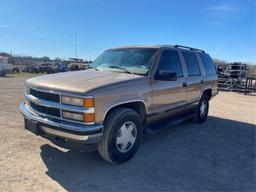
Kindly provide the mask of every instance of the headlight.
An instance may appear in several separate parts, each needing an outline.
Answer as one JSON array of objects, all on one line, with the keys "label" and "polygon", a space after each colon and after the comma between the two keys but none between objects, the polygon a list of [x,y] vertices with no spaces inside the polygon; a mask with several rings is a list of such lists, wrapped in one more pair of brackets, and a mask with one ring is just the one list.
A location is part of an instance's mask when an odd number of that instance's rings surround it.
[{"label": "headlight", "polygon": [[66,96],[62,96],[61,99],[61,103],[69,105],[79,106],[83,107],[82,106],[89,108],[90,107],[94,107],[94,102],[93,98],[89,97],[90,98],[82,98],[74,97]]},{"label": "headlight", "polygon": [[26,94],[30,94],[30,91],[29,87],[25,86],[24,87],[24,91]]},{"label": "headlight", "polygon": [[66,96],[62,96],[61,98],[61,102],[64,104],[79,106],[83,106],[83,100],[82,98],[72,97]]}]

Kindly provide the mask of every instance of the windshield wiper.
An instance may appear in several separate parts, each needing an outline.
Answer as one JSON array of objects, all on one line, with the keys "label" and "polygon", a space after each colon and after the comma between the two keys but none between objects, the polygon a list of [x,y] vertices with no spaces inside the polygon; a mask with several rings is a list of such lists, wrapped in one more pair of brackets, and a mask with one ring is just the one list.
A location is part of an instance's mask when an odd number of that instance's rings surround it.
[{"label": "windshield wiper", "polygon": [[88,69],[93,69],[97,71],[98,71],[100,70],[96,68],[98,67],[95,67],[89,66]]},{"label": "windshield wiper", "polygon": [[114,65],[111,65],[107,66],[108,68],[119,69],[120,69],[127,73],[132,74],[137,74],[135,73],[134,73],[126,69],[126,68]]}]

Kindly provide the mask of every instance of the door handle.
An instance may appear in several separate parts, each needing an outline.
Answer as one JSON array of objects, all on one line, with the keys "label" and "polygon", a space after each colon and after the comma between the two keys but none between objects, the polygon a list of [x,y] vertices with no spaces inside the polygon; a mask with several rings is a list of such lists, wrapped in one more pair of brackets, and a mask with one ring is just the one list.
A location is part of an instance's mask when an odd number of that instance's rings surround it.
[{"label": "door handle", "polygon": [[202,80],[199,82],[202,84],[204,84],[204,81]]},{"label": "door handle", "polygon": [[183,87],[187,87],[187,82],[183,82]]}]

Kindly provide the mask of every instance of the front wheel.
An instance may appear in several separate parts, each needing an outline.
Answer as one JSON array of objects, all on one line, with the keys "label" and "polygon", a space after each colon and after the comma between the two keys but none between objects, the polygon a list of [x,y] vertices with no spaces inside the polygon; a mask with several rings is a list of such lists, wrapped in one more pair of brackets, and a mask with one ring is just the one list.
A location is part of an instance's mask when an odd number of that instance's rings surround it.
[{"label": "front wheel", "polygon": [[204,94],[201,98],[197,106],[196,111],[196,115],[193,119],[194,121],[198,123],[202,123],[206,120],[208,116],[209,104],[209,100],[208,96]]},{"label": "front wheel", "polygon": [[104,123],[104,129],[103,136],[102,140],[98,143],[98,150],[101,156],[106,160],[111,163],[115,163],[120,164],[125,162],[132,158],[132,157],[137,151],[143,134],[140,116],[134,110],[127,108],[121,108],[110,112],[110,114]]},{"label": "front wheel", "polygon": [[4,71],[0,71],[0,77],[4,77],[6,74]]}]

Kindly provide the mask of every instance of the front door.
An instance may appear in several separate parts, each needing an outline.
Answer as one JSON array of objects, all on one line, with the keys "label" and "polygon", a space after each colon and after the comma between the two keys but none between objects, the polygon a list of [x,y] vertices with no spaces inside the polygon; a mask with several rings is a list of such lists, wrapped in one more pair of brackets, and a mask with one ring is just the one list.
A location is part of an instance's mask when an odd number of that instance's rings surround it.
[{"label": "front door", "polygon": [[[178,52],[174,49],[167,49],[162,52],[158,65],[155,76],[155,80],[152,81],[153,97],[152,113],[159,113],[164,112],[167,110],[173,109],[180,106],[184,105],[186,103],[187,97],[186,88],[183,87],[184,82],[185,84],[185,79],[181,62]],[[177,80],[173,81],[159,80],[157,80],[157,76],[159,72],[164,70],[169,71],[176,72],[177,76]]]}]

